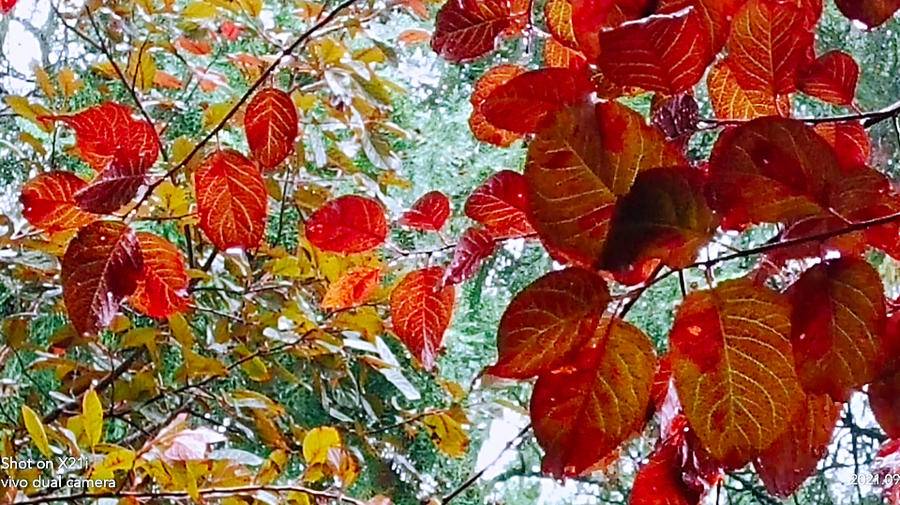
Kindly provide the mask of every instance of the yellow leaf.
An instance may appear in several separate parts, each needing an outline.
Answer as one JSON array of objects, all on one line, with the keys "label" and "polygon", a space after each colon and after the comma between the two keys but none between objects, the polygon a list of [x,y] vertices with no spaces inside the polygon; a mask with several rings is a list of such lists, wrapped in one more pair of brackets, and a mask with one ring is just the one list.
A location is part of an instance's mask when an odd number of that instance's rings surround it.
[{"label": "yellow leaf", "polygon": [[319,99],[314,93],[300,93],[299,91],[295,91],[292,95],[293,102],[303,113],[307,113],[315,107]]},{"label": "yellow leaf", "polygon": [[119,333],[127,330],[131,328],[132,324],[130,319],[126,316],[122,314],[117,314],[113,319],[110,324],[108,328],[111,332],[115,333]]},{"label": "yellow leaf", "polygon": [[19,133],[18,139],[22,142],[31,146],[34,151],[38,154],[42,156],[46,155],[46,150],[43,145],[41,141],[31,134],[23,131]]},{"label": "yellow leaf", "polygon": [[303,455],[308,465],[312,465],[322,463],[326,463],[328,459],[328,451],[333,448],[341,448],[341,441],[339,433],[334,427],[318,427],[311,430],[305,435],[303,442]]},{"label": "yellow leaf", "polygon": [[369,48],[364,49],[354,52],[353,57],[355,60],[367,63],[384,63],[387,59],[385,53],[377,45]]},{"label": "yellow leaf", "polygon": [[379,315],[374,307],[359,307],[353,310],[340,312],[337,316],[333,318],[331,324],[334,328],[358,332],[367,339],[372,339],[376,336],[383,333],[384,329],[382,319]]},{"label": "yellow leaf", "polygon": [[306,269],[302,268],[299,258],[295,256],[288,256],[271,261],[266,264],[265,269],[273,275],[291,278],[298,278],[309,274],[310,267]]},{"label": "yellow leaf", "polygon": [[170,329],[175,340],[181,344],[185,348],[190,348],[194,341],[193,332],[184,316],[180,314],[174,314],[168,317],[168,321]]},{"label": "yellow leaf", "polygon": [[465,456],[467,452],[469,443],[469,439],[461,424],[458,420],[446,413],[430,414],[424,418],[423,422],[432,440],[441,452],[448,456],[457,458]]},{"label": "yellow leaf", "polygon": [[272,483],[276,478],[280,476],[284,469],[287,462],[287,453],[283,450],[277,449],[272,451],[265,463],[259,471],[256,478],[257,484],[266,485]]},{"label": "yellow leaf", "polygon": [[67,67],[62,69],[61,69],[58,75],[58,79],[59,85],[62,90],[64,95],[69,98],[76,94],[83,87],[83,83],[77,78],[73,70]]},{"label": "yellow leaf", "polygon": [[[190,209],[190,203],[187,192],[184,188],[177,186],[168,180],[164,180],[159,186],[154,193],[154,198],[158,206],[163,212],[164,216],[172,217],[189,215]],[[180,163],[175,159],[173,150],[173,163]],[[179,143],[176,139],[175,146]]]},{"label": "yellow leaf", "polygon": [[149,46],[143,46],[134,49],[130,56],[126,76],[134,82],[136,88],[143,92],[147,92],[152,88],[157,70],[155,62],[152,55],[149,50]]},{"label": "yellow leaf", "polygon": [[221,123],[233,107],[235,104],[231,101],[209,105],[204,112],[204,128],[210,128]]},{"label": "yellow leaf", "polygon": [[3,334],[5,337],[7,345],[14,349],[21,349],[27,340],[29,332],[29,320],[23,317],[14,317],[5,319],[2,324]]},{"label": "yellow leaf", "polygon": [[56,91],[47,72],[41,67],[35,64],[34,68],[35,78],[44,95],[50,99],[54,99],[56,96]]},{"label": "yellow leaf", "polygon": [[226,376],[228,372],[224,365],[218,360],[200,355],[185,347],[182,350],[184,360],[183,373],[186,377],[193,377],[206,378],[214,376]]},{"label": "yellow leaf", "polygon": [[262,10],[263,4],[263,0],[239,0],[242,9],[249,15],[254,18],[259,16]]},{"label": "yellow leaf", "polygon": [[103,432],[103,407],[98,395],[94,389],[90,389],[84,397],[82,403],[82,413],[84,429],[90,441],[91,447],[97,444],[101,441]]},{"label": "yellow leaf", "polygon": [[319,43],[318,47],[322,63],[334,65],[340,61],[346,52],[345,47],[341,44],[332,39],[326,39]]},{"label": "yellow leaf", "polygon": [[260,357],[256,357],[242,364],[241,367],[251,380],[258,382],[265,382],[271,380],[271,375],[265,362]]},{"label": "yellow leaf", "polygon": [[144,11],[148,15],[153,15],[156,11],[153,0],[136,0],[136,2]]},{"label": "yellow leaf", "polygon": [[214,17],[216,13],[216,8],[212,5],[208,3],[200,1],[195,1],[190,3],[183,9],[182,14],[183,17],[191,19],[209,19]]},{"label": "yellow leaf", "polygon": [[40,116],[51,115],[50,111],[40,105],[30,103],[27,98],[21,96],[9,95],[3,99],[13,112],[25,119],[35,124],[43,130],[48,132],[52,130],[52,126],[47,123],[42,122],[37,119]]},{"label": "yellow leaf", "polygon": [[31,441],[35,446],[45,457],[49,459],[53,457],[46,432],[43,424],[38,415],[27,405],[23,405],[21,409],[23,420],[27,431],[31,438]]}]

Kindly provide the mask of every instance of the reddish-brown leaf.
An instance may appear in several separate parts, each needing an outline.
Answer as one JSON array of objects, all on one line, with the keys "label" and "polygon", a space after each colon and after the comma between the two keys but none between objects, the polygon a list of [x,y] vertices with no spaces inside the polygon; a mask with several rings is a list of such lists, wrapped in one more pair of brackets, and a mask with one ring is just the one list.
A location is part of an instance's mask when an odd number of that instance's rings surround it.
[{"label": "reddish-brown leaf", "polygon": [[265,230],[268,204],[265,186],[259,167],[236,151],[228,149],[217,151],[208,156],[194,174],[194,184],[200,221],[199,226],[214,245],[221,250],[237,247],[254,250],[261,243]]},{"label": "reddish-brown leaf", "polygon": [[493,90],[481,104],[480,109],[489,123],[500,129],[523,134],[535,132],[543,120],[566,106],[584,101],[593,90],[586,73],[565,68],[544,68],[519,74]]},{"label": "reddish-brown leaf", "polygon": [[683,142],[689,139],[691,135],[698,130],[699,114],[699,106],[691,94],[686,93],[668,97],[664,97],[655,94],[651,106],[651,124],[664,133],[668,140],[674,140],[678,139]]},{"label": "reddish-brown leaf", "polygon": [[296,108],[289,94],[276,88],[268,88],[256,93],[248,104],[244,116],[244,127],[252,158],[266,170],[273,169],[283,162],[294,149],[294,141],[298,133],[298,117]]},{"label": "reddish-brown leaf", "polygon": [[621,199],[617,205],[604,255],[603,268],[614,271],[623,270],[634,264],[657,258],[670,267],[681,268],[693,262],[699,249],[708,243],[717,226],[718,220],[707,206],[702,175],[698,170],[690,167],[663,167],[651,169],[639,174],[630,192]]},{"label": "reddish-brown leaf", "polygon": [[754,465],[761,479],[769,492],[779,497],[786,498],[793,494],[807,478],[814,473],[820,459],[825,456],[832,434],[841,411],[842,405],[826,395],[808,395],[805,401],[805,406],[797,410],[793,418],[787,423],[788,429],[767,449],[754,461]]},{"label": "reddish-brown leaf", "polygon": [[729,228],[739,228],[749,223],[792,221],[813,215],[823,215],[830,182],[839,178],[840,170],[833,150],[814,130],[799,121],[775,117],[757,119],[723,133],[714,147],[709,166],[710,178],[710,206],[723,214],[724,225]]},{"label": "reddish-brown leaf", "polygon": [[509,238],[529,235],[535,233],[526,216],[527,204],[526,194],[527,188],[522,174],[508,170],[503,170],[494,174],[472,193],[467,200],[465,206],[465,213],[468,217],[484,226],[493,237],[500,238]]},{"label": "reddish-brown leaf", "polygon": [[41,174],[26,183],[21,192],[20,201],[23,207],[23,215],[30,224],[51,234],[60,231],[79,228],[93,221],[96,217],[76,207],[74,195],[88,184],[73,173],[60,171],[55,171]]},{"label": "reddish-brown leaf", "polygon": [[390,309],[393,331],[425,369],[431,371],[434,367],[437,356],[442,344],[444,334],[451,321],[455,299],[455,288],[451,285],[444,286],[442,280],[444,272],[441,267],[430,267],[420,270],[414,271],[405,276],[392,292],[390,300]]},{"label": "reddish-brown leaf", "polygon": [[440,10],[435,20],[435,30],[431,43],[433,50],[446,59],[453,62],[463,62],[481,57],[493,50],[499,38],[513,36],[524,30],[529,18],[528,7],[531,3],[521,0],[448,0]]},{"label": "reddish-brown leaf", "polygon": [[388,226],[382,205],[371,198],[353,195],[346,195],[328,202],[311,215],[306,223],[306,238],[320,250],[348,254],[364,252],[374,249],[384,243],[388,232]]},{"label": "reddish-brown leaf", "polygon": [[476,274],[484,261],[492,255],[497,247],[496,239],[484,229],[479,227],[470,227],[461,236],[455,249],[453,258],[445,273],[445,282],[456,284],[463,282]]},{"label": "reddish-brown leaf", "polygon": [[846,173],[867,165],[871,154],[871,142],[868,134],[863,126],[858,122],[837,122],[833,123],[822,123],[815,126],[815,131],[827,141],[834,149],[840,166]]},{"label": "reddish-brown leaf", "polygon": [[607,321],[597,329],[593,346],[582,348],[572,365],[541,376],[535,385],[531,400],[530,409],[535,435],[545,454],[542,464],[543,471],[556,477],[580,475],[599,464],[621,444],[640,431],[645,424],[650,403],[650,391],[656,366],[656,359],[650,339],[637,328],[621,320]]},{"label": "reddish-brown leaf", "polygon": [[713,56],[709,51],[710,43],[697,13],[692,10],[683,10],[673,14],[655,15],[637,21],[625,23],[611,30],[602,31],[599,36],[601,51],[599,66],[605,77],[619,86],[633,87],[670,94],[676,94],[691,89],[702,77]]},{"label": "reddish-brown leaf", "polygon": [[712,55],[717,54],[723,47],[729,35],[732,19],[745,0],[660,0],[657,10],[660,14],[675,13],[687,8],[692,7],[697,14],[706,33],[709,44],[708,53]]},{"label": "reddish-brown leaf", "polygon": [[446,223],[451,213],[450,200],[446,195],[439,191],[432,191],[424,195],[417,200],[409,210],[404,213],[400,220],[400,224],[415,229],[427,231],[439,231]]},{"label": "reddish-brown leaf", "polygon": [[816,265],[806,271],[788,291],[793,307],[791,318],[793,352],[799,378],[805,390],[817,394],[827,394],[839,401],[846,400],[850,391],[874,380],[882,362],[882,334],[885,322],[884,289],[878,272],[864,260],[853,258],[841,258]]},{"label": "reddish-brown leaf", "polygon": [[65,306],[73,326],[81,334],[94,333],[108,325],[117,312],[122,300],[133,293],[141,276],[143,263],[140,246],[134,234],[129,227],[119,222],[105,221],[96,221],[82,228],[68,246],[61,264],[61,276]]},{"label": "reddish-brown leaf", "polygon": [[687,418],[704,446],[713,457],[727,466],[739,467],[751,460],[778,438],[788,428],[785,419],[790,419],[799,407],[804,395],[796,375],[790,340],[791,322],[787,298],[764,287],[755,285],[748,279],[725,281],[712,290],[695,292],[686,297],[677,313],[670,337],[671,353],[675,384]]},{"label": "reddish-brown leaf", "polygon": [[732,22],[731,34],[727,44],[731,69],[741,87],[747,90],[765,91],[772,96],[787,94],[795,90],[797,70],[806,60],[812,48],[813,34],[806,26],[806,10],[792,4],[775,0],[749,0],[737,13]]},{"label": "reddish-brown leaf", "polygon": [[859,66],[853,57],[841,51],[830,51],[816,59],[801,70],[798,77],[798,88],[805,93],[826,102],[838,105],[849,105],[853,103],[859,76]]},{"label": "reddish-brown leaf", "polygon": [[380,284],[381,280],[381,268],[366,266],[358,266],[348,270],[334,282],[330,284],[324,295],[320,305],[324,310],[341,310],[351,308],[362,304],[368,301]]},{"label": "reddish-brown leaf", "polygon": [[474,90],[470,99],[473,109],[469,121],[470,128],[476,139],[501,147],[507,147],[523,136],[510,131],[497,128],[487,120],[482,111],[482,106],[485,101],[495,89],[517,76],[525,72],[525,68],[515,65],[499,65],[486,72],[477,82]]},{"label": "reddish-brown leaf", "polygon": [[776,96],[767,91],[745,89],[740,86],[726,58],[713,66],[707,76],[707,86],[712,106],[717,118],[729,120],[754,119],[761,117],[779,115],[788,116],[791,111],[790,98],[786,95]]},{"label": "reddish-brown leaf", "polygon": [[154,234],[143,232],[137,232],[136,237],[141,250],[143,261],[142,275],[138,280],[136,288],[128,302],[138,311],[147,316],[159,319],[187,310],[189,297],[187,293],[189,280],[183,256],[176,246],[167,240]]},{"label": "reddish-brown leaf", "polygon": [[528,378],[552,371],[564,364],[586,345],[593,336],[600,317],[610,301],[610,296],[606,283],[596,273],[580,268],[571,268],[547,274],[528,286],[514,298],[502,316],[497,336],[498,362],[488,369],[491,375],[510,378]]},{"label": "reddish-brown leaf", "polygon": [[897,400],[900,396],[900,369],[883,375],[868,386],[868,393],[869,403],[876,420],[888,436],[892,438],[900,438],[900,404]]},{"label": "reddish-brown leaf", "polygon": [[836,5],[844,15],[850,19],[861,23],[870,29],[877,27],[884,23],[891,18],[900,7],[900,0],[835,0]]}]

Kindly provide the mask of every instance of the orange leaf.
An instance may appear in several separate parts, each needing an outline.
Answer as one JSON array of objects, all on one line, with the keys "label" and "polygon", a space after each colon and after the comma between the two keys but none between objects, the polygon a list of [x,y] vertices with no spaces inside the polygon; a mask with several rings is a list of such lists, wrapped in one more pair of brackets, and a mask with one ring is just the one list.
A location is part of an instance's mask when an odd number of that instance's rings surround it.
[{"label": "orange leaf", "polygon": [[142,271],[143,262],[139,244],[132,230],[120,222],[96,221],[81,229],[69,245],[62,260],[61,273],[64,301],[71,321],[76,330],[82,334],[94,333],[108,325],[116,314],[121,301],[134,292]]},{"label": "orange leaf", "polygon": [[501,147],[507,147],[520,138],[520,134],[498,128],[488,121],[481,110],[485,101],[495,89],[522,73],[526,70],[516,65],[499,65],[486,72],[476,83],[475,88],[470,99],[473,109],[469,121],[470,128],[475,138],[481,141]]},{"label": "orange leaf", "polygon": [[725,281],[712,290],[695,292],[686,297],[677,313],[670,337],[672,364],[676,388],[690,424],[709,453],[726,466],[742,466],[772,444],[788,428],[786,423],[800,406],[804,395],[796,375],[789,336],[791,327],[788,299],[764,287],[755,285],[747,279]]},{"label": "orange leaf", "polygon": [[169,73],[161,70],[157,70],[154,75],[154,79],[153,84],[157,87],[163,89],[169,89],[178,90],[182,88],[183,84],[180,79]]},{"label": "orange leaf", "polygon": [[425,369],[429,371],[433,369],[439,351],[442,346],[443,337],[452,317],[456,289],[451,285],[442,287],[443,268],[431,267],[409,273],[393,290],[390,300],[390,309],[393,331]]},{"label": "orange leaf", "polygon": [[487,370],[491,375],[510,378],[530,378],[556,369],[575,356],[594,335],[601,315],[611,299],[606,283],[595,273],[581,268],[570,268],[546,274],[516,295],[502,316],[497,336],[498,362]]},{"label": "orange leaf", "polygon": [[748,90],[741,87],[734,75],[726,58],[713,66],[707,76],[707,86],[712,106],[717,118],[729,120],[734,119],[754,119],[759,117],[779,115],[789,115],[791,110],[790,99],[787,95],[775,96],[768,91]]},{"label": "orange leaf", "polygon": [[656,366],[656,359],[650,339],[635,327],[621,320],[606,321],[596,332],[596,340],[591,347],[583,348],[571,367],[565,367],[541,376],[535,385],[530,406],[535,435],[545,452],[542,467],[545,472],[557,477],[579,475],[599,464],[621,444],[641,430],[645,423],[650,402],[650,391]]},{"label": "orange leaf", "polygon": [[409,210],[404,213],[400,220],[400,224],[414,229],[426,231],[438,231],[446,224],[451,212],[449,197],[439,191],[432,191],[424,195],[417,200]]},{"label": "orange leaf", "polygon": [[60,171],[54,171],[40,174],[26,183],[21,192],[20,201],[23,207],[23,216],[34,226],[52,234],[62,230],[77,229],[94,220],[95,216],[83,211],[76,207],[74,195],[88,184],[73,173]]},{"label": "orange leaf", "polygon": [[818,98],[823,101],[838,105],[851,105],[854,99],[859,75],[859,67],[855,59],[848,54],[841,51],[830,51],[815,60],[801,70],[798,79],[798,88],[808,95]]},{"label": "orange leaf", "polygon": [[408,46],[416,45],[428,42],[431,40],[431,34],[427,31],[419,29],[410,29],[402,32],[398,35],[397,40],[401,45]]},{"label": "orange leaf", "polygon": [[275,88],[268,88],[256,93],[248,104],[244,117],[244,126],[249,147],[253,158],[265,169],[273,169],[283,162],[294,149],[294,141],[298,133],[298,117],[296,108],[291,98],[287,93]]},{"label": "orange leaf", "polygon": [[530,3],[522,0],[448,0],[440,10],[435,20],[435,29],[431,44],[434,51],[451,62],[462,62],[476,59],[494,50],[497,39],[518,34],[525,28],[530,13],[526,11]]},{"label": "orange leaf", "polygon": [[445,282],[456,284],[463,282],[476,274],[484,261],[492,255],[497,247],[496,239],[481,227],[470,227],[462,234],[454,251],[454,255],[450,264],[445,273]]},{"label": "orange leaf", "polygon": [[194,182],[201,228],[212,243],[221,250],[237,247],[248,249],[256,248],[261,243],[266,226],[267,206],[267,195],[263,179],[258,167],[237,151],[227,149],[217,151],[208,156],[194,174]]},{"label": "orange leaf", "polygon": [[206,55],[212,52],[212,46],[208,41],[202,40],[195,40],[181,35],[176,41],[176,45],[189,52],[195,55],[201,56]]},{"label": "orange leaf", "polygon": [[587,65],[587,60],[583,54],[560,43],[553,38],[547,39],[543,48],[543,62],[546,67],[563,68],[567,68],[576,71],[583,71]]},{"label": "orange leaf", "polygon": [[381,269],[376,267],[358,266],[348,270],[334,282],[330,284],[321,301],[321,308],[327,310],[341,310],[351,308],[365,303],[372,295],[381,283]]},{"label": "orange leaf", "polygon": [[496,238],[507,238],[525,236],[535,233],[526,216],[527,205],[525,180],[521,174],[508,170],[503,170],[494,174],[472,193],[467,200],[465,206],[465,214],[473,220],[485,226],[489,233]]},{"label": "orange leaf", "polygon": [[143,269],[135,290],[128,302],[138,311],[150,317],[162,320],[173,314],[183,312],[188,308],[188,297],[187,292],[189,279],[182,254],[174,244],[157,235],[140,231],[136,235],[143,258]]},{"label": "orange leaf", "polygon": [[845,16],[852,20],[858,21],[870,29],[877,27],[889,20],[900,7],[900,0],[835,0],[836,5]]},{"label": "orange leaf", "polygon": [[388,231],[388,226],[382,205],[373,199],[354,195],[347,195],[330,201],[313,213],[306,223],[306,238],[320,250],[347,254],[365,252],[380,246],[385,241]]}]

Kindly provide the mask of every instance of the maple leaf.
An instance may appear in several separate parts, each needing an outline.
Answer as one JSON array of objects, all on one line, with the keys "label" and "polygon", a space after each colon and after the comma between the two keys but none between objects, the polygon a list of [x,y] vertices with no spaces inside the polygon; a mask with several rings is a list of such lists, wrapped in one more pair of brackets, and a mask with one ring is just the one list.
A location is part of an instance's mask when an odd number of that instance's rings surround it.
[{"label": "maple leaf", "polygon": [[527,10],[529,2],[521,0],[448,0],[438,13],[435,22],[435,30],[431,42],[433,50],[446,59],[453,62],[462,62],[476,59],[493,50],[499,38],[513,36],[524,29],[530,14]]},{"label": "maple leaf", "polygon": [[346,195],[328,202],[310,216],[306,223],[306,237],[314,246],[324,251],[349,254],[369,251],[383,244],[388,234],[388,225],[381,204],[370,198],[353,195]]},{"label": "maple leaf", "polygon": [[440,191],[432,191],[424,195],[417,200],[410,209],[403,214],[400,220],[400,224],[414,229],[426,231],[440,231],[446,223],[451,213],[450,202],[448,197]]},{"label": "maple leaf", "polygon": [[830,51],[810,63],[800,70],[798,77],[798,88],[805,93],[826,102],[838,105],[851,105],[854,99],[859,75],[859,67],[854,58],[848,54],[841,51]]},{"label": "maple leaf", "polygon": [[850,19],[861,23],[870,29],[876,28],[890,19],[900,7],[900,0],[835,0],[836,5],[843,14]]},{"label": "maple leaf", "polygon": [[142,273],[132,294],[129,298],[129,303],[138,311],[150,317],[163,319],[173,314],[183,312],[188,308],[188,291],[189,279],[183,256],[176,246],[167,240],[157,235],[140,231],[136,235],[143,260]]},{"label": "maple leaf", "polygon": [[497,238],[508,238],[524,236],[533,234],[534,230],[530,224],[526,215],[527,203],[527,188],[522,174],[508,170],[503,170],[492,175],[470,195],[465,204],[464,210],[466,215],[473,220],[483,225],[491,235]]},{"label": "maple leaf", "polygon": [[143,261],[140,247],[134,233],[123,223],[108,221],[96,221],[83,227],[69,244],[61,263],[61,274],[64,301],[70,320],[77,331],[82,334],[94,333],[109,324],[117,312],[121,301],[134,292],[142,273]]},{"label": "maple leaf", "polygon": [[390,311],[393,331],[426,370],[432,370],[443,341],[443,336],[451,320],[455,299],[455,288],[451,285],[442,286],[444,271],[439,267],[431,267],[415,271],[406,275],[394,289],[390,298]]},{"label": "maple leaf", "polygon": [[450,264],[445,273],[444,281],[453,284],[458,284],[470,278],[476,274],[484,261],[492,255],[497,247],[496,239],[481,227],[470,227],[462,234],[456,247]]},{"label": "maple leaf", "polygon": [[487,370],[492,375],[510,378],[527,378],[549,372],[565,363],[593,337],[601,315],[611,299],[606,283],[596,273],[580,268],[570,268],[545,274],[515,296],[502,316],[497,337],[498,361]]},{"label": "maple leaf", "polygon": [[498,128],[488,121],[482,110],[483,104],[495,89],[517,76],[525,72],[525,69],[517,65],[506,64],[493,67],[476,82],[474,90],[470,98],[472,106],[472,112],[469,119],[469,125],[475,139],[501,147],[508,147],[514,142],[522,137],[520,134]]},{"label": "maple leaf", "polygon": [[601,463],[621,444],[640,431],[646,421],[656,361],[652,343],[646,335],[628,323],[617,319],[605,321],[596,331],[596,339],[590,347],[584,347],[571,365],[540,376],[534,387],[530,409],[535,435],[545,454],[542,464],[543,471],[556,477],[580,475]]},{"label": "maple leaf", "polygon": [[23,215],[30,224],[51,234],[61,231],[72,229],[78,229],[94,220],[97,217],[80,209],[76,205],[74,195],[88,184],[73,173],[60,171],[54,171],[41,174],[28,181],[23,188],[20,197],[20,201],[23,207]]},{"label": "maple leaf", "polygon": [[790,98],[786,95],[777,96],[767,91],[747,89],[741,87],[730,68],[729,59],[727,58],[716,63],[707,74],[707,86],[712,106],[717,118],[729,120],[736,119],[755,119],[761,117],[779,115],[789,115],[791,110]]},{"label": "maple leaf", "polygon": [[298,133],[298,117],[296,108],[290,96],[285,92],[275,88],[268,88],[256,93],[248,104],[244,117],[244,127],[252,158],[266,170],[271,170],[281,164],[294,149],[294,141]]},{"label": "maple leaf", "polygon": [[381,281],[381,268],[366,266],[357,266],[349,269],[334,282],[330,284],[323,297],[320,306],[326,310],[341,310],[351,308],[365,303],[374,293]]}]

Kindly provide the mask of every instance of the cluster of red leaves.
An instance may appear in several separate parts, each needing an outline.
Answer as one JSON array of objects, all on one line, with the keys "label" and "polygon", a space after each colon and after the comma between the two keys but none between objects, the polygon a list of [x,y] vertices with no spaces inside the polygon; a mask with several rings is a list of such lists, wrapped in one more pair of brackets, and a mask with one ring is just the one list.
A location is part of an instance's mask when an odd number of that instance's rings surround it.
[{"label": "cluster of red leaves", "polygon": [[[459,247],[481,252],[455,255],[452,267],[468,273],[471,258],[491,255],[499,238],[537,235],[553,258],[566,266],[537,280],[514,298],[499,324],[497,362],[487,372],[514,380],[536,378],[530,413],[538,441],[545,450],[544,471],[557,476],[583,474],[616,460],[618,447],[640,432],[656,410],[662,427],[658,447],[637,478],[630,502],[696,504],[725,471],[753,463],[770,492],[790,496],[823,458],[843,401],[868,384],[875,413],[890,434],[900,426],[896,323],[889,325],[883,286],[877,271],[861,257],[872,246],[899,258],[897,225],[886,224],[844,234],[846,226],[898,214],[900,199],[885,176],[869,166],[870,143],[863,125],[850,121],[809,125],[791,118],[791,95],[801,92],[835,106],[852,106],[860,70],[852,56],[836,51],[816,56],[812,40],[823,8],[821,0],[605,0],[549,0],[543,16],[551,37],[544,45],[544,67],[532,70],[506,64],[488,70],[474,88],[470,126],[477,139],[503,148],[523,139],[529,144],[524,174],[500,171],[470,196],[464,212],[482,226],[465,232]],[[764,222],[784,225],[783,240],[836,232],[834,236],[771,250],[764,270],[687,295],[676,315],[666,355],[659,360],[647,335],[610,313],[609,279],[635,284],[645,282],[661,265],[675,270],[691,266],[717,229],[738,230]],[[452,62],[466,61],[488,54],[500,40],[522,33],[532,15],[513,2],[449,1],[439,14],[433,48]],[[697,129],[698,107],[691,94],[704,77],[714,113],[725,125],[708,162],[691,163],[685,155],[685,142]],[[899,8],[892,2],[837,2],[845,14],[875,27]],[[791,260],[817,262],[781,293],[766,286],[766,279]],[[653,92],[652,123],[614,98]]]}]

